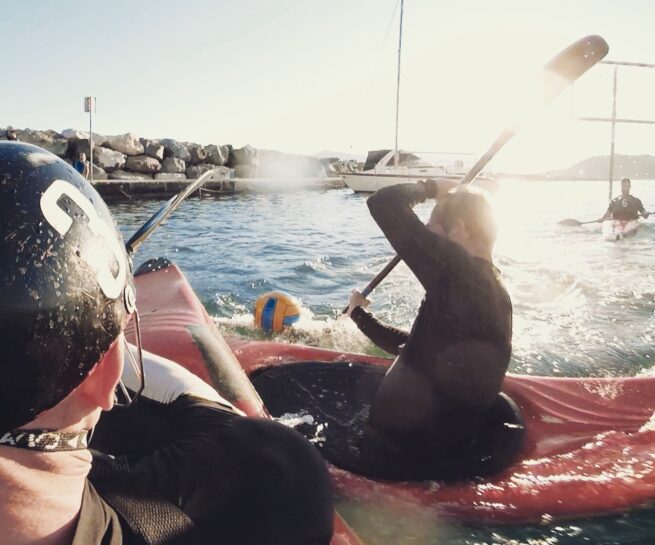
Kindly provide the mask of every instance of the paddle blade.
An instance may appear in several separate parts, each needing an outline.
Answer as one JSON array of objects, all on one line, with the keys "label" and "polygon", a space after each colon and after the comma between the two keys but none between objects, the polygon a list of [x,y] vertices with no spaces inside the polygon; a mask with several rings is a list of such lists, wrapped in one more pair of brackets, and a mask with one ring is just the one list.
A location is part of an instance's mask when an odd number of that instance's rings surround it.
[{"label": "paddle blade", "polygon": [[545,65],[544,72],[546,78],[545,94],[546,100],[550,100],[559,94],[568,86],[575,81],[606,56],[609,50],[608,44],[601,36],[592,35],[580,39],[569,46],[558,54]]},{"label": "paddle blade", "polygon": [[579,39],[555,56],[545,65],[540,77],[528,82],[515,91],[515,98],[512,102],[513,113],[509,124],[502,132],[497,139],[460,181],[461,186],[470,183],[498,152],[530,119],[543,110],[544,106],[555,98],[592,67],[605,57],[609,50],[607,42],[600,36],[593,35]]},{"label": "paddle blade", "polygon": [[572,218],[568,218],[563,220],[562,220],[557,223],[558,225],[567,226],[580,226],[583,224],[580,221]]}]

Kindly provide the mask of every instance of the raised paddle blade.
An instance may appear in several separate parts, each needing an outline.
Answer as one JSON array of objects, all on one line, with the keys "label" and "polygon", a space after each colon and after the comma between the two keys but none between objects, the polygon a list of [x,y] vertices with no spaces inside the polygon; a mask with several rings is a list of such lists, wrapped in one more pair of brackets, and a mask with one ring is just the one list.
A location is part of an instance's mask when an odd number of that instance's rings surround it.
[{"label": "raised paddle blade", "polygon": [[601,36],[591,35],[583,38],[573,43],[554,57],[545,65],[538,82],[521,90],[521,97],[516,100],[514,117],[486,152],[478,160],[460,181],[461,186],[470,183],[508,141],[539,111],[597,63],[605,57],[609,50],[607,42]]},{"label": "raised paddle blade", "polygon": [[196,180],[185,187],[181,192],[174,196],[161,206],[158,211],[149,218],[132,236],[125,244],[128,254],[131,255],[152,233],[179,205],[184,199],[199,189],[211,176],[216,171],[214,169],[203,174]]},{"label": "raised paddle blade", "polygon": [[583,224],[579,220],[571,218],[567,218],[558,222],[558,225],[567,226],[580,226]]},{"label": "raised paddle blade", "polygon": [[547,63],[544,68],[546,80],[545,95],[546,99],[550,100],[558,95],[567,87],[575,81],[606,56],[609,50],[608,43],[599,35],[590,35],[575,42],[562,51]]},{"label": "raised paddle blade", "polygon": [[[544,68],[543,85],[543,105],[558,96],[567,87],[605,57],[609,50],[608,44],[601,36],[591,35],[578,40],[562,51],[547,63]],[[460,186],[470,183],[506,143],[518,132],[529,116],[519,115],[519,122],[512,123],[502,131],[486,152],[477,161],[460,181]],[[373,280],[362,292],[367,295],[386,277],[400,260],[397,255]],[[532,107],[528,109],[528,113],[534,112]]]},{"label": "raised paddle blade", "polygon": [[595,220],[586,221],[582,222],[576,219],[571,218],[567,218],[558,222],[558,225],[571,226],[578,226],[590,224],[595,223],[599,223],[604,221],[604,218],[600,218]]}]

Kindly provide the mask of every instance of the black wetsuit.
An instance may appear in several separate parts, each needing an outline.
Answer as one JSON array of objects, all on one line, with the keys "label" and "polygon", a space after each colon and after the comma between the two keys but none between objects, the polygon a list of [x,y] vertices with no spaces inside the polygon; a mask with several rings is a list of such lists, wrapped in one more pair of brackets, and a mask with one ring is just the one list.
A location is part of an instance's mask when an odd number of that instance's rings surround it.
[{"label": "black wetsuit", "polygon": [[646,213],[641,200],[631,195],[624,196],[620,195],[611,201],[608,210],[612,215],[612,218],[617,220],[624,221],[637,220],[640,215],[646,215]]},{"label": "black wetsuit", "polygon": [[368,199],[370,212],[398,254],[414,273],[427,292],[411,331],[407,333],[382,323],[360,307],[352,311],[352,318],[361,330],[381,348],[398,356],[383,382],[371,409],[363,450],[376,473],[399,479],[446,478],[459,472],[458,466],[477,436],[481,419],[498,396],[511,354],[512,310],[510,299],[493,264],[470,254],[456,243],[429,230],[412,211],[412,206],[434,196],[434,187],[420,182],[383,188]]},{"label": "black wetsuit", "polygon": [[87,485],[73,545],[142,545],[143,541],[132,532],[128,522],[107,503],[112,504],[110,493],[115,493],[159,498],[179,508],[192,522],[193,528],[190,535],[174,544],[203,545],[215,544],[274,545],[328,545],[332,533],[333,511],[329,474],[319,454],[300,434],[270,420],[245,418],[227,410],[220,404],[184,394],[168,405],[142,398],[130,408],[117,408],[103,415],[94,435],[91,448],[122,455],[112,461],[102,456],[95,459],[90,479],[93,486]]}]

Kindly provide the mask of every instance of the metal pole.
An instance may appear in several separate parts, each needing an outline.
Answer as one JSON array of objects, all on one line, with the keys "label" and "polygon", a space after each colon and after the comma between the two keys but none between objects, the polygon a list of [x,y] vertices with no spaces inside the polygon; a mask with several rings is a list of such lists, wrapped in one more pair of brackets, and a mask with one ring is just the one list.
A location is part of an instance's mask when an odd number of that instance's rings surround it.
[{"label": "metal pole", "polygon": [[403,22],[404,0],[401,0],[400,7],[400,14],[399,33],[397,63],[397,82],[396,105],[395,128],[395,143],[394,166],[397,166],[398,160],[398,136],[399,114],[400,81],[401,69],[401,56],[402,38]]},{"label": "metal pole", "polygon": [[655,68],[655,64],[642,63],[630,62],[605,61],[600,61],[599,65],[600,64],[614,65],[623,66],[639,67],[650,68]]},{"label": "metal pole", "polygon": [[615,66],[614,70],[613,93],[613,103],[611,123],[611,146],[609,162],[609,199],[611,202],[612,196],[612,191],[614,164],[615,135],[616,119],[616,108],[617,86],[617,80],[618,66]]},{"label": "metal pole", "polygon": [[93,185],[93,130],[92,132],[93,122],[92,124],[93,111],[95,107],[95,97],[91,97],[90,100],[91,102],[89,110],[89,134],[90,156],[90,161],[89,180]]}]

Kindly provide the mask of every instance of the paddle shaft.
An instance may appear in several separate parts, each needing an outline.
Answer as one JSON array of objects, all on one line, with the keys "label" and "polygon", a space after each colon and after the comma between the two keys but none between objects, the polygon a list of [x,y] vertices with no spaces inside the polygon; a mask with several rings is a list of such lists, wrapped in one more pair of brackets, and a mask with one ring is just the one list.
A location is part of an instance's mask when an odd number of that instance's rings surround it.
[{"label": "paddle shaft", "polygon": [[[549,87],[545,89],[544,99],[549,102],[603,58],[608,52],[607,42],[599,36],[588,36],[575,42],[557,55],[547,63],[544,69],[544,73],[551,78]],[[521,126],[505,128],[489,148],[465,175],[460,181],[460,185],[465,185],[471,182],[498,152],[519,130]],[[384,268],[363,290],[362,295],[367,296],[390,273],[401,260],[400,256],[395,256]],[[346,307],[343,313],[348,312]]]},{"label": "paddle shaft", "polygon": [[187,197],[200,189],[216,170],[216,168],[206,172],[193,182],[189,184],[179,193],[168,200],[135,232],[125,244],[127,251],[129,255],[133,254],[136,250],[182,202]]},{"label": "paddle shaft", "polygon": [[[501,134],[482,157],[477,161],[460,181],[460,185],[464,185],[469,183],[475,179],[475,178],[494,156],[515,133],[507,128]],[[395,255],[387,264],[367,285],[361,292],[364,297],[368,296],[386,277],[401,261],[400,255]],[[342,315],[348,311],[348,305],[342,311]]]}]

